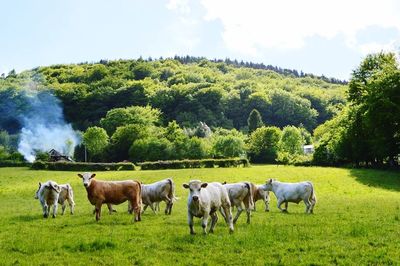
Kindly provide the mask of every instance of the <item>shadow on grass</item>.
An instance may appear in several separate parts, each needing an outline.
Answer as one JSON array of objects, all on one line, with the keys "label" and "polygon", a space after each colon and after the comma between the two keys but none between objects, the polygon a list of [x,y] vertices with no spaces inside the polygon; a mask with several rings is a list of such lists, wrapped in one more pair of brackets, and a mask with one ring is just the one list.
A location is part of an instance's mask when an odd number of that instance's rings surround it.
[{"label": "shadow on grass", "polygon": [[394,191],[400,191],[400,172],[396,171],[381,170],[367,169],[350,169],[351,176],[355,177],[355,180],[365,185],[381,188]]},{"label": "shadow on grass", "polygon": [[20,215],[15,217],[17,221],[25,222],[29,222],[37,220],[42,220],[44,219],[42,215]]}]

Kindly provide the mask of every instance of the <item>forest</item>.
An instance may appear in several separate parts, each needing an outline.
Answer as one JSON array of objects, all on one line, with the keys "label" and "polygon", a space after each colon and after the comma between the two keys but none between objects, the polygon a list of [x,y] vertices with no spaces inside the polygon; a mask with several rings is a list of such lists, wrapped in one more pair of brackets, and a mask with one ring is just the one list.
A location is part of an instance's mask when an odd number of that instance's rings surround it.
[{"label": "forest", "polygon": [[[65,119],[76,130],[80,132],[82,142],[73,152],[75,161],[84,161],[84,146],[91,161],[117,162],[126,160],[136,162],[161,160],[245,157],[256,163],[311,163],[325,165],[333,165],[350,163],[358,165],[396,165],[399,151],[399,68],[394,54],[379,53],[367,56],[353,72],[349,82],[261,64],[238,62],[234,60],[210,60],[188,56],[163,59],[103,60],[95,63],[65,64],[39,67],[16,74],[14,70],[0,78],[0,159],[20,159],[17,151],[18,135],[23,127],[20,116],[30,111],[26,101],[27,91],[36,91],[41,98],[50,93],[60,101]],[[314,155],[305,155],[302,147],[306,144],[314,144],[315,151]]]}]

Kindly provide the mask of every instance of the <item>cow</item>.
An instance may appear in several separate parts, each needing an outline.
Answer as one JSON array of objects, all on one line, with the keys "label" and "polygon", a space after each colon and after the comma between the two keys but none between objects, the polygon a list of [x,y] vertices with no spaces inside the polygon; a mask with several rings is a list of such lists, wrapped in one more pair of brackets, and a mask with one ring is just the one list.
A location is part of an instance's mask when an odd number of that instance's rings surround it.
[{"label": "cow", "polygon": [[253,196],[252,186],[251,186],[250,182],[239,182],[241,183],[224,184],[224,186],[227,190],[232,207],[235,206],[237,207],[237,213],[233,221],[234,225],[236,223],[239,217],[243,210],[243,207],[242,202],[244,205],[246,210],[247,216],[247,222],[249,225],[250,221],[251,211],[254,207]]},{"label": "cow", "polygon": [[35,198],[39,200],[42,206],[43,212],[43,216],[44,218],[48,218],[50,211],[50,207],[53,206],[53,212],[52,217],[55,218],[57,213],[58,201],[61,189],[60,188],[56,182],[50,180],[42,184],[42,183],[39,182],[39,187],[37,191],[36,190]]},{"label": "cow", "polygon": [[130,205],[135,213],[134,221],[141,221],[141,207],[142,203],[141,198],[141,186],[140,182],[131,180],[119,181],[101,181],[95,179],[96,174],[89,173],[77,174],[82,180],[87,192],[87,196],[90,203],[95,206],[96,216],[96,221],[100,220],[102,204],[119,204],[128,201]]},{"label": "cow", "polygon": [[68,184],[61,184],[59,185],[60,189],[60,195],[59,193],[58,203],[62,205],[62,215],[64,215],[66,207],[66,202],[68,202],[70,209],[70,213],[73,214],[74,212],[75,203],[74,200],[73,191],[71,185],[67,183]]},{"label": "cow", "polygon": [[[306,181],[297,183],[288,183],[280,182],[274,179],[267,180],[265,185],[262,186],[262,189],[266,191],[272,191],[275,195],[277,199],[277,207],[283,212],[287,212],[288,202],[298,203],[303,200],[306,206],[305,213],[313,213],[313,210],[316,203],[316,197],[313,185],[310,181]],[[285,209],[281,208],[282,203],[285,203]]]},{"label": "cow", "polygon": [[256,185],[252,183],[251,184],[253,195],[254,206],[253,210],[256,211],[256,202],[259,200],[263,200],[263,201],[265,205],[265,212],[269,212],[269,201],[270,203],[269,191],[266,191],[262,189],[262,186],[264,185]]},{"label": "cow", "polygon": [[170,215],[172,210],[173,202],[177,199],[175,196],[175,186],[173,180],[169,178],[150,184],[142,184],[142,201],[144,206],[143,213],[149,205],[154,213],[156,213],[156,208],[160,206],[157,204],[163,200],[166,204],[165,214]]},{"label": "cow", "polygon": [[213,233],[218,219],[217,210],[220,210],[222,215],[222,209],[224,213],[223,215],[227,224],[228,224],[230,233],[234,231],[233,223],[232,219],[231,206],[228,193],[225,187],[220,183],[215,182],[211,183],[205,183],[198,180],[192,180],[187,184],[183,184],[184,189],[189,189],[188,204],[187,202],[188,210],[188,223],[190,230],[190,234],[194,235],[195,233],[193,226],[193,217],[202,218],[202,223],[203,233],[207,235],[207,226],[209,217],[211,216],[211,224],[209,232]]}]

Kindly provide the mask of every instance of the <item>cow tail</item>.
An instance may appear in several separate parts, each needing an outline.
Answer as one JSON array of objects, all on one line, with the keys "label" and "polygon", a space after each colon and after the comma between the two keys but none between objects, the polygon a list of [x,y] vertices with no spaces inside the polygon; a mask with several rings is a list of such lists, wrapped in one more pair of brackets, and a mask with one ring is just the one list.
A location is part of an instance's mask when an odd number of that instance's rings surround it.
[{"label": "cow tail", "polygon": [[[140,182],[136,180],[137,185],[138,183],[139,196],[137,200],[136,199],[137,204],[140,209],[139,211],[141,212],[142,204],[142,186],[141,182]],[[132,207],[133,209],[133,206]]]},{"label": "cow tail", "polygon": [[314,193],[314,189],[313,184],[312,182],[308,182],[311,186],[311,191],[309,199],[310,203],[311,202],[315,201],[316,203],[316,197]]},{"label": "cow tail", "polygon": [[252,184],[250,182],[244,182],[249,191],[248,198],[248,205],[250,209],[254,209],[253,191]]},{"label": "cow tail", "polygon": [[172,179],[173,178],[167,178],[168,182],[170,183],[171,189],[170,189],[168,197],[172,200],[172,202],[176,201],[178,199],[175,195],[175,185]]}]

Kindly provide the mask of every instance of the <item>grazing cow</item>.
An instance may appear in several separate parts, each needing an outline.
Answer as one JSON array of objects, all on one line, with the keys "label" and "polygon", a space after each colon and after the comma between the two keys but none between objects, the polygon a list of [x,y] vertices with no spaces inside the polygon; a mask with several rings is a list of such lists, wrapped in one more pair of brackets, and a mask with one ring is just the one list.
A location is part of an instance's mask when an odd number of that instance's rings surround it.
[{"label": "grazing cow", "polygon": [[52,217],[55,218],[57,213],[58,201],[60,192],[60,188],[56,182],[50,180],[42,184],[39,181],[39,187],[37,191],[36,192],[35,198],[39,200],[42,206],[43,210],[43,216],[44,218],[48,218],[50,211],[50,207],[53,206],[53,212]]},{"label": "grazing cow", "polygon": [[224,184],[224,186],[227,190],[232,207],[235,206],[237,207],[237,213],[234,219],[233,218],[233,223],[235,224],[243,210],[243,206],[242,203],[244,203],[247,215],[247,223],[250,223],[251,210],[252,210],[254,205],[253,198],[253,194],[252,187],[250,182],[242,182],[240,183]]},{"label": "grazing cow", "polygon": [[95,179],[96,174],[88,173],[78,174],[78,175],[82,180],[87,192],[87,196],[90,203],[95,206],[96,216],[96,221],[100,220],[101,210],[102,204],[119,204],[128,201],[130,205],[133,209],[135,213],[134,221],[141,221],[141,187],[140,182],[131,180],[119,181],[100,181]]},{"label": "grazing cow", "polygon": [[190,190],[188,198],[188,222],[190,229],[190,234],[195,234],[193,227],[193,216],[200,218],[202,218],[202,226],[204,234],[208,234],[206,230],[208,222],[208,219],[211,215],[211,224],[209,232],[213,232],[218,219],[217,210],[220,210],[222,215],[221,207],[224,213],[223,215],[231,233],[234,231],[231,211],[230,209],[231,205],[226,188],[220,183],[215,182],[211,183],[204,183],[198,180],[192,180],[187,184],[183,184],[183,187]]},{"label": "grazing cow", "polygon": [[[313,209],[316,203],[316,197],[313,185],[310,181],[301,182],[297,183],[285,183],[277,181],[274,179],[267,180],[265,185],[262,186],[262,189],[269,191],[273,191],[277,199],[277,206],[281,211],[286,212],[288,207],[288,202],[293,202],[298,204],[299,202],[303,200],[306,206],[306,213],[313,213]],[[281,209],[282,203],[285,203],[285,209]]]},{"label": "grazing cow", "polygon": [[153,212],[156,213],[156,208],[160,206],[157,204],[163,200],[166,204],[165,214],[171,214],[173,203],[176,199],[174,192],[175,190],[175,186],[173,180],[169,178],[150,184],[142,184],[142,201],[144,206],[143,213],[149,205]]},{"label": "grazing cow", "polygon": [[252,183],[251,183],[253,195],[254,206],[253,210],[256,211],[256,202],[259,200],[263,200],[263,201],[265,205],[265,211],[268,212],[269,212],[269,201],[270,203],[269,191],[266,191],[262,189],[262,186],[264,185],[256,185]]},{"label": "grazing cow", "polygon": [[70,208],[70,213],[73,214],[74,212],[75,203],[73,197],[73,191],[71,186],[68,183],[66,184],[59,185],[60,189],[60,195],[59,193],[58,203],[62,205],[62,215],[64,215],[66,207],[66,202],[67,200]]}]

